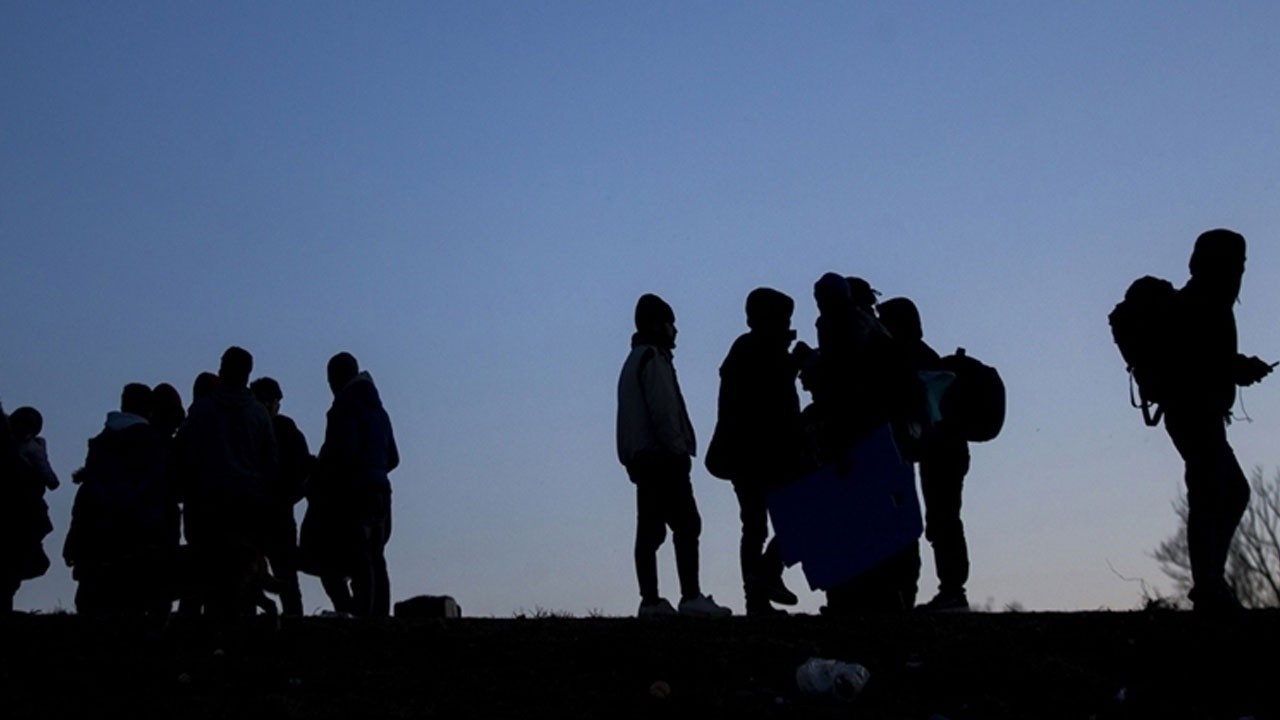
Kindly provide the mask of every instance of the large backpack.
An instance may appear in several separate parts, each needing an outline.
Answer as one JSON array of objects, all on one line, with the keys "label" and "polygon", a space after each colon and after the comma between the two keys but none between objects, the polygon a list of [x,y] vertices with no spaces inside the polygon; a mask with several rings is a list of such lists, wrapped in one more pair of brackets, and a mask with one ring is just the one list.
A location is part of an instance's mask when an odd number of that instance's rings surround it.
[{"label": "large backpack", "polygon": [[955,378],[942,397],[940,410],[942,421],[955,430],[967,441],[982,442],[994,439],[1000,432],[1004,422],[1006,406],[1005,388],[1002,379],[996,369],[967,354],[964,348],[958,348],[954,354],[941,358],[940,369],[954,374]]},{"label": "large backpack", "polygon": [[[1151,276],[1145,276],[1134,281],[1128,288],[1122,301],[1116,305],[1108,317],[1114,341],[1120,351],[1130,377],[1130,399],[1133,406],[1142,409],[1145,425],[1152,426],[1159,424],[1163,410],[1157,406],[1166,400],[1173,380],[1171,339],[1176,315],[1175,310],[1177,291],[1169,281]],[[1133,390],[1136,383],[1136,398]]]}]

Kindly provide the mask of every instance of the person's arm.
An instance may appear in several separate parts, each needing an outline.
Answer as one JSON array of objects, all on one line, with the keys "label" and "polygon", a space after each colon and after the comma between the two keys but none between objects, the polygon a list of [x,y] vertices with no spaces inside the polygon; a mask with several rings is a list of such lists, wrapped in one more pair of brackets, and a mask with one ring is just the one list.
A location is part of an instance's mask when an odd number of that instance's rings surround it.
[{"label": "person's arm", "polygon": [[1234,383],[1241,386],[1249,386],[1260,381],[1272,372],[1276,365],[1267,363],[1256,356],[1246,356],[1238,353],[1233,364]]},{"label": "person's arm", "polygon": [[683,408],[672,366],[665,358],[655,356],[640,369],[640,381],[652,429],[661,449],[669,454],[678,455],[688,454],[680,449]]}]

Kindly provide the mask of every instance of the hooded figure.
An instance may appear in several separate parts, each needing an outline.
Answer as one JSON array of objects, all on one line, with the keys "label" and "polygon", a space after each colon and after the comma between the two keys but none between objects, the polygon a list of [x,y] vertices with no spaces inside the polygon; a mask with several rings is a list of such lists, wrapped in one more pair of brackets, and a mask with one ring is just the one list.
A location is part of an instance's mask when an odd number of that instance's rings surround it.
[{"label": "hooded figure", "polygon": [[1235,611],[1240,605],[1223,576],[1231,542],[1249,500],[1249,484],[1227,439],[1226,428],[1237,387],[1252,385],[1271,373],[1271,366],[1256,357],[1239,354],[1233,306],[1239,294],[1246,261],[1244,236],[1226,229],[1206,231],[1197,238],[1189,264],[1190,279],[1177,295],[1178,327],[1183,329],[1173,360],[1174,381],[1163,403],[1165,429],[1185,464],[1188,509],[1187,538],[1193,586],[1189,596],[1197,612]]},{"label": "hooded figure", "polygon": [[63,556],[78,583],[75,601],[78,614],[167,614],[174,589],[159,580],[167,576],[178,547],[178,529],[173,520],[177,512],[177,497],[166,476],[167,438],[149,422],[152,392],[146,385],[131,383],[124,388],[119,411],[109,412],[103,430],[88,442],[88,453],[83,467],[74,474],[77,487],[71,522],[63,547]]},{"label": "hooded figure", "polygon": [[334,399],[328,412],[325,435],[308,492],[308,507],[302,526],[300,544],[300,570],[319,576],[335,610],[355,615],[384,617],[390,614],[389,580],[384,553],[392,529],[390,472],[400,464],[391,423],[370,373],[360,371],[355,357],[344,352],[331,357],[326,374]]}]

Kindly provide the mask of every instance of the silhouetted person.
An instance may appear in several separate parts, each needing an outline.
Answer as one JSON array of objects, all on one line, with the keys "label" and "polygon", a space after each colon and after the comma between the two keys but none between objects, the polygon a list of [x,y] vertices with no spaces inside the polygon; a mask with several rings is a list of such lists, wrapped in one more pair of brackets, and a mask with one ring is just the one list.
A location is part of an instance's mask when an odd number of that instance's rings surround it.
[{"label": "silhouetted person", "polygon": [[361,372],[355,357],[344,351],[333,356],[327,366],[327,380],[335,399],[326,416],[326,430],[308,495],[308,506],[302,533],[303,571],[318,575],[336,610],[359,616],[385,617],[390,614],[389,580],[384,552],[392,530],[390,473],[400,463],[391,423],[369,372]]},{"label": "silhouetted person", "polygon": [[208,395],[195,401],[177,439],[183,476],[186,480],[183,514],[186,539],[193,558],[196,584],[206,612],[225,618],[251,614],[257,594],[254,578],[259,574],[264,550],[270,492],[278,472],[278,454],[271,421],[266,410],[246,388],[253,363],[252,355],[240,347],[231,347],[223,354],[218,375],[219,382]]},{"label": "silhouetted person", "polygon": [[53,490],[58,488],[60,483],[48,460],[46,442],[40,435],[43,427],[43,416],[33,407],[25,406],[17,408],[10,416],[10,424],[20,457],[40,475],[44,489]]},{"label": "silhouetted person", "polygon": [[179,393],[175,387],[167,383],[161,383],[152,388],[152,412],[150,420],[153,427],[165,438],[172,438],[186,418],[186,413]]},{"label": "silhouetted person", "polygon": [[[916,441],[921,488],[925,509],[925,534],[933,549],[939,586],[935,597],[919,607],[926,610],[945,611],[961,611],[969,609],[965,588],[969,575],[969,560],[961,513],[963,483],[970,465],[968,443],[958,431],[947,425],[945,419],[927,430],[925,435]],[[923,339],[922,325],[917,306],[908,298],[892,298],[879,305],[879,318],[903,352],[903,358],[912,373],[941,369],[940,356]],[[912,400],[922,404],[925,398],[919,397]]]},{"label": "silhouetted person", "polygon": [[49,568],[49,560],[42,547],[43,538],[53,530],[43,496],[46,487],[43,477],[19,456],[17,444],[10,429],[9,416],[0,407],[0,613],[12,613],[15,596],[22,581],[42,576]]},{"label": "silhouetted person", "polygon": [[783,564],[774,538],[765,547],[768,536],[767,493],[795,478],[799,459],[800,407],[795,384],[798,366],[788,351],[796,332],[790,328],[794,301],[785,294],[769,288],[759,288],[750,292],[745,303],[749,331],[737,338],[721,366],[717,424],[713,442],[722,453],[739,504],[741,525],[740,556],[747,615],[766,615],[780,613],[770,602],[793,606],[799,600],[782,583]]},{"label": "silhouetted person", "polygon": [[1163,404],[1165,428],[1184,462],[1188,505],[1187,538],[1193,585],[1189,595],[1197,611],[1238,610],[1239,604],[1223,576],[1231,540],[1248,503],[1251,490],[1226,437],[1226,427],[1238,386],[1252,385],[1271,373],[1270,365],[1256,357],[1246,357],[1238,352],[1233,303],[1237,300],[1245,267],[1246,249],[1244,237],[1232,231],[1218,228],[1199,235],[1189,263],[1190,279],[1177,295],[1178,326],[1183,334],[1177,341],[1171,362],[1175,375]]},{"label": "silhouetted person", "polygon": [[292,419],[280,413],[283,394],[277,381],[268,376],[254,380],[250,387],[258,401],[266,407],[271,418],[279,452],[280,467],[276,484],[271,493],[267,532],[266,556],[277,584],[284,615],[298,616],[302,615],[302,603],[298,577],[297,524],[294,515],[294,506],[302,499],[314,461],[304,436]]},{"label": "silhouetted person", "polygon": [[701,592],[699,581],[699,538],[702,525],[690,482],[691,459],[696,453],[696,440],[671,360],[676,338],[675,317],[670,305],[654,294],[641,295],[635,309],[635,333],[632,337],[631,350],[621,371],[618,388],[617,441],[618,455],[637,491],[637,526],[634,557],[641,598],[638,614],[643,617],[677,614],[674,607],[658,593],[657,552],[665,540],[667,527],[671,528],[681,591],[680,612],[687,615],[726,616],[732,612]]},{"label": "silhouetted person", "polygon": [[189,413],[196,403],[206,398],[211,397],[214,391],[220,383],[220,379],[217,373],[206,371],[202,371],[197,376],[193,382],[192,391],[192,403],[187,412]]},{"label": "silhouetted person", "polygon": [[173,592],[168,580],[178,544],[178,526],[172,521],[176,514],[176,497],[166,476],[167,438],[147,420],[153,409],[152,391],[145,384],[131,383],[123,388],[119,410],[108,413],[103,431],[89,441],[85,465],[74,474],[77,487],[70,526],[64,542],[63,556],[78,584],[75,600],[77,612],[84,615],[150,615],[159,621],[167,616]]}]

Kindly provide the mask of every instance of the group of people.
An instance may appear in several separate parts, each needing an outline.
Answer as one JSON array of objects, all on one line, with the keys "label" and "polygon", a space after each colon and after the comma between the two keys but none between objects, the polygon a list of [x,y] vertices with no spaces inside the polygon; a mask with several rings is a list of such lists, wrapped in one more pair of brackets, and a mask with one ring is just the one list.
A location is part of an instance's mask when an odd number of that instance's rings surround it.
[{"label": "group of people", "polygon": [[[939,355],[925,343],[918,309],[907,297],[876,302],[878,293],[864,279],[828,273],[815,283],[817,348],[797,341],[791,323],[795,300],[773,288],[754,289],[746,299],[747,332],[736,339],[720,368],[718,418],[705,462],[710,473],[731,482],[739,504],[741,525],[739,556],[747,615],[784,614],[776,605],[795,605],[798,599],[782,582],[783,565],[776,538],[769,540],[768,494],[821,467],[842,462],[847,449],[888,424],[905,458],[919,463],[926,514],[926,535],[934,550],[939,581],[938,595],[921,607],[931,610],[966,610],[969,558],[960,514],[963,483],[969,467],[968,443],[961,431],[924,411],[929,401],[920,374],[943,369]],[[645,294],[637,301],[632,348],[618,379],[617,454],[637,492],[637,526],[634,553],[641,598],[639,617],[672,615],[723,616],[732,612],[700,591],[698,569],[701,522],[689,477],[697,443],[672,362],[677,333],[673,309],[657,295]],[[839,614],[871,610],[904,610],[914,608],[920,563],[918,546],[913,544],[876,570],[829,591],[824,613]],[[674,606],[659,594],[656,555],[671,528],[682,599]],[[796,382],[811,394],[812,402],[802,409]]]},{"label": "group of people", "polygon": [[[391,424],[372,379],[350,353],[338,353],[328,361],[327,378],[333,397],[320,450],[315,457],[294,421],[280,412],[283,393],[277,380],[262,376],[250,383],[254,360],[248,351],[232,346],[223,353],[218,373],[201,373],[194,382],[192,403],[186,410],[174,386],[130,383],[122,391],[119,409],[108,412],[103,430],[89,441],[85,464],[71,475],[76,493],[62,554],[77,583],[76,610],[85,615],[166,619],[176,600],[181,615],[231,619],[278,610],[266,593],[278,594],[284,615],[302,615],[298,571],[318,576],[336,612],[357,616],[389,616],[389,579],[383,552],[391,534],[391,488],[388,475],[400,463]],[[50,565],[41,543],[52,528],[42,494],[60,485],[48,462],[37,410],[21,407],[6,417],[0,409],[0,486],[3,490],[2,597],[9,610],[21,581],[42,575]],[[299,535],[294,506],[305,498],[308,503]]]},{"label": "group of people", "polygon": [[[721,367],[717,423],[705,460],[710,474],[731,481],[739,503],[741,524],[740,561],[747,615],[775,615],[797,598],[784,586],[776,536],[768,544],[768,494],[827,464],[840,469],[846,450],[877,429],[889,426],[902,459],[918,464],[926,538],[933,547],[938,593],[920,608],[936,611],[967,611],[968,551],[960,513],[963,487],[970,463],[968,440],[984,440],[948,417],[944,395],[941,414],[931,412],[927,374],[955,368],[955,356],[943,358],[925,343],[918,309],[907,297],[877,301],[877,294],[864,279],[828,273],[815,283],[817,349],[798,341],[790,323],[795,301],[775,289],[758,287],[745,300],[748,332],[736,339]],[[1260,382],[1277,366],[1239,352],[1233,307],[1240,292],[1246,258],[1246,239],[1234,231],[1216,228],[1197,237],[1189,263],[1190,279],[1180,289],[1150,276],[1137,281],[1111,319],[1116,341],[1143,395],[1148,425],[1158,424],[1162,412],[1167,434],[1184,463],[1188,505],[1187,540],[1193,586],[1188,597],[1198,613],[1235,612],[1241,607],[1224,575],[1233,537],[1250,499],[1250,488],[1225,434],[1238,388]],[[697,444],[672,363],[677,332],[674,312],[662,298],[646,293],[635,306],[635,334],[618,383],[617,454],[637,492],[637,524],[634,557],[641,598],[638,616],[724,616],[732,612],[701,592],[698,579],[700,518],[689,477]],[[911,546],[843,585],[828,590],[825,614],[913,608],[920,570],[919,545]],[[682,600],[675,607],[659,594],[655,557],[669,527],[672,533]],[[796,379],[813,400],[801,410]],[[1151,419],[1146,401],[1158,402],[1160,412]],[[1143,299],[1153,286],[1158,300]]]}]

